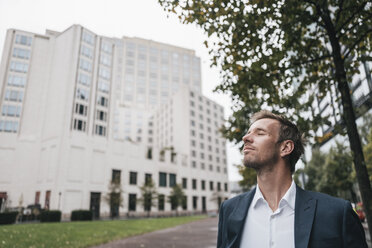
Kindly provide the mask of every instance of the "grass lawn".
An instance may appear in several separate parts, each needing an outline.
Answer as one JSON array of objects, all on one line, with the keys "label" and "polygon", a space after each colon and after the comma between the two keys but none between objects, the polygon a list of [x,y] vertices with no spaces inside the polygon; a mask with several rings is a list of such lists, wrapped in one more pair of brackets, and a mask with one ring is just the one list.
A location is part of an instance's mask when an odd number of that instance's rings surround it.
[{"label": "grass lawn", "polygon": [[21,248],[25,247],[30,248],[36,248],[43,247],[47,248],[58,247],[88,247],[131,236],[175,226],[204,218],[206,216],[190,216],[186,217],[159,218],[149,219],[118,220],[110,221],[71,222],[59,223],[22,224],[12,225],[0,225],[0,248],[14,247]]}]

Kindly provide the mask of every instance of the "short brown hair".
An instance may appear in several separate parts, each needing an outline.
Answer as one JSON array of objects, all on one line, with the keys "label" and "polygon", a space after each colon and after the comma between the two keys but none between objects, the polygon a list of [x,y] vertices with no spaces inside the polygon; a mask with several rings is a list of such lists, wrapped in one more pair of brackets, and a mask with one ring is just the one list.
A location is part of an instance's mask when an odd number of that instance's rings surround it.
[{"label": "short brown hair", "polygon": [[263,110],[254,114],[251,119],[251,124],[261,119],[273,119],[279,121],[280,123],[279,137],[277,142],[279,143],[285,140],[289,140],[293,141],[294,145],[294,149],[289,156],[289,160],[291,173],[295,172],[295,166],[300,157],[304,152],[304,144],[301,133],[295,124],[287,119],[287,118],[281,115],[274,114],[269,111]]}]

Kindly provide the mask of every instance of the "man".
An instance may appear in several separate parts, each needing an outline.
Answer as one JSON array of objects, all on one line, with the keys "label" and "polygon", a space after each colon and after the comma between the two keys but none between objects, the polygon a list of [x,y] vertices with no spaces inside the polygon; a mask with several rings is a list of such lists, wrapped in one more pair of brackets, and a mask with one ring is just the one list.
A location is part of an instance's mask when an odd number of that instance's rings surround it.
[{"label": "man", "polygon": [[292,177],[296,163],[304,151],[301,135],[296,125],[281,116],[273,114],[267,111],[262,111],[255,114],[252,119],[252,124],[243,139],[244,166],[257,170],[257,186],[251,191],[225,201],[220,207],[217,247],[222,248],[233,247],[264,248],[268,247],[287,248],[343,248],[367,248],[364,231],[358,217],[352,209],[350,202],[320,193],[306,191],[295,185]]}]

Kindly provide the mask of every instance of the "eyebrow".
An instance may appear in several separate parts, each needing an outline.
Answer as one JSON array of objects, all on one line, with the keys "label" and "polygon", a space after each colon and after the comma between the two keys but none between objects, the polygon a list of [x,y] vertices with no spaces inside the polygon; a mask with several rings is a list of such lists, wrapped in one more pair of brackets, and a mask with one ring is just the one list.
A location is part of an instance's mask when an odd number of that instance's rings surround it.
[{"label": "eyebrow", "polygon": [[267,130],[262,128],[256,127],[258,128],[254,128],[253,130],[249,130],[248,129],[247,134],[253,131],[262,131],[267,133]]}]

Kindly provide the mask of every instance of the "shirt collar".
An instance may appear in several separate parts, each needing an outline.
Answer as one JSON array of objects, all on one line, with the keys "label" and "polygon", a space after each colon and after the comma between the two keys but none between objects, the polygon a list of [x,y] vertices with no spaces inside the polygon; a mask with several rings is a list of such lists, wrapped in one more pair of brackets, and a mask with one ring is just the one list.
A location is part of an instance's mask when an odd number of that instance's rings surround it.
[{"label": "shirt collar", "polygon": [[[279,203],[279,208],[283,206],[284,204],[288,204],[288,206],[294,210],[295,208],[296,187],[296,185],[293,180],[290,187],[282,198]],[[266,201],[264,198],[262,193],[257,183],[256,190],[256,191],[253,199],[251,205],[255,208],[260,205],[258,204]]]}]

